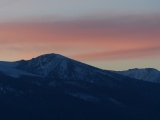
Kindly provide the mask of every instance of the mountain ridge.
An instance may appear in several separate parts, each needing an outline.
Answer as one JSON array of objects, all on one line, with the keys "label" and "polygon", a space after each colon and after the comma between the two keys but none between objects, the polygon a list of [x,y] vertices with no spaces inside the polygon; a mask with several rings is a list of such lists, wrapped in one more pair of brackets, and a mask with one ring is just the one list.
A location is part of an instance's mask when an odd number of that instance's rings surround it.
[{"label": "mountain ridge", "polygon": [[[18,77],[22,75],[28,75],[46,77],[51,77],[57,79],[78,79],[73,77],[75,76],[79,76],[79,80],[80,79],[86,79],[88,76],[92,76],[92,79],[98,79],[98,77],[94,74],[96,73],[100,74],[97,76],[103,75],[105,76],[109,71],[117,73],[117,74],[132,78],[146,81],[160,83],[160,72],[157,70],[153,68],[149,68],[139,69],[140,68],[131,69],[124,71],[117,71],[105,70],[77,61],[61,55],[59,54],[52,53],[48,54],[44,54],[37,57],[33,58],[29,60],[21,60],[13,62],[10,62],[0,61],[0,71],[5,72],[5,71],[11,74],[11,76],[13,76]],[[73,76],[71,78],[67,77],[69,76]],[[82,73],[84,76],[84,77],[81,76]],[[5,68],[5,69],[2,68],[6,67]],[[156,75],[156,76],[153,75],[157,74]],[[81,78],[80,77],[80,76],[83,77]],[[17,70],[17,74],[16,72]]]},{"label": "mountain ridge", "polygon": [[136,79],[147,81],[151,82],[160,83],[160,71],[154,68],[144,68],[140,69],[138,68],[134,68],[136,69],[131,69],[124,71],[116,71],[116,73],[126,76]]},{"label": "mountain ridge", "polygon": [[[113,71],[102,70],[62,56],[51,54],[49,55],[44,55],[34,58],[30,60],[22,60],[18,62],[9,63],[7,62],[0,62],[0,67],[4,66],[0,71],[0,114],[1,112],[0,119],[8,120],[12,119],[21,120],[63,120],[99,120],[97,119],[104,120],[108,119],[111,120],[117,120],[121,119],[126,120],[160,120],[159,110],[160,112],[160,97],[159,93],[160,89],[160,84],[140,80],[132,78],[122,75],[118,74]],[[12,75],[17,72],[20,76],[16,77]],[[34,75],[28,75],[23,72],[31,73]],[[21,71],[19,74],[16,70]]]},{"label": "mountain ridge", "polygon": [[[14,75],[12,74],[21,74],[18,76],[30,74],[31,75],[48,77],[52,77],[56,79],[75,79],[74,77],[75,75],[80,76],[82,75],[80,74],[84,74],[85,77],[81,78],[82,79],[86,79],[88,75],[93,76],[92,78],[94,78],[94,76],[95,72],[101,74],[106,75],[109,71],[117,73],[117,74],[136,79],[152,82],[160,83],[160,72],[157,70],[153,68],[149,68],[139,69],[140,68],[131,69],[124,71],[119,71],[105,70],[77,61],[61,55],[59,54],[51,53],[49,54],[44,54],[37,57],[33,58],[29,60],[21,60],[13,62],[10,62],[0,61],[0,68],[5,68],[4,67],[5,65],[7,69],[8,68],[9,73],[11,73],[13,77]],[[67,77],[69,76],[74,76],[71,78]],[[4,71],[3,69],[0,70],[1,71],[5,72]],[[18,73],[14,73],[17,71],[18,71]],[[157,74],[156,75],[156,76],[153,75]]]}]

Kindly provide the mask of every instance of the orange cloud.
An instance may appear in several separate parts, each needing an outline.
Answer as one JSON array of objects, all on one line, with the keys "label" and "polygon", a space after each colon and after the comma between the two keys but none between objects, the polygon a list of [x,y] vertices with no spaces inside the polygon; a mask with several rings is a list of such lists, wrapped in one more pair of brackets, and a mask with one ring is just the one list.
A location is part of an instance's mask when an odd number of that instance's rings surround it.
[{"label": "orange cloud", "polygon": [[[102,56],[109,56],[113,59],[120,59],[122,54],[123,57],[128,57],[132,53],[134,57],[155,55],[158,55],[159,49],[149,49],[152,48],[156,48],[160,46],[160,15],[156,15],[152,16],[131,16],[115,18],[101,19],[102,18],[96,19],[91,19],[70,21],[52,22],[38,22],[4,23],[0,23],[0,49],[7,53],[11,51],[17,55],[17,52],[20,56],[22,58],[28,59],[36,55],[53,52],[58,53],[78,59],[87,59],[91,60],[104,59],[109,59],[106,57],[99,57]],[[5,55],[0,55],[1,56],[5,57]],[[11,57],[6,59],[12,59]],[[78,56],[73,56],[76,54]]]}]

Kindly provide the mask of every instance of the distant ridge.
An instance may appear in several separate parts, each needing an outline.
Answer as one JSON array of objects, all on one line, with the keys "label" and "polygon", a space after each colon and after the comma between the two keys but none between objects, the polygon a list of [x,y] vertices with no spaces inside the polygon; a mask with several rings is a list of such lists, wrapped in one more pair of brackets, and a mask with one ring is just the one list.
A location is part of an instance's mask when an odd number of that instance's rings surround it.
[{"label": "distant ridge", "polygon": [[145,68],[141,69],[135,68],[136,69],[131,69],[124,71],[120,71],[116,72],[116,73],[126,76],[136,79],[147,81],[151,82],[160,83],[160,71],[156,70],[158,69],[150,68]]}]

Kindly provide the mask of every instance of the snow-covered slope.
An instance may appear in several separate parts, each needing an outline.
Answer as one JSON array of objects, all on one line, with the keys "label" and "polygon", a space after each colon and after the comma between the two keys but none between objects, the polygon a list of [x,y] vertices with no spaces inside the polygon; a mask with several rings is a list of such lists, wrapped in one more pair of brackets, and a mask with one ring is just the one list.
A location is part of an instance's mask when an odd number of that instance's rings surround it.
[{"label": "snow-covered slope", "polygon": [[32,73],[41,74],[39,75],[48,76],[53,70],[57,69],[58,66],[58,69],[65,70],[67,66],[67,59],[64,57],[60,55],[54,54],[45,54],[47,55],[43,55],[36,58],[30,59],[32,60],[24,61],[25,60],[19,61],[19,63],[16,67],[16,68],[31,72]]},{"label": "snow-covered slope", "polygon": [[58,54],[46,54],[30,60],[25,61],[23,60],[18,62],[20,63],[16,66],[16,70],[17,69],[23,70],[28,72],[46,77],[51,77],[56,79],[69,80],[80,80],[93,81],[96,79],[97,81],[99,77],[103,78],[102,76],[106,74],[106,71],[96,68],[80,62],[73,60]]},{"label": "snow-covered slope", "polygon": [[16,67],[18,64],[18,62],[0,62],[0,72],[7,75],[11,76],[15,78],[19,78],[19,77],[24,75],[27,76],[37,76],[37,75],[21,70],[19,70],[13,67]]},{"label": "snow-covered slope", "polygon": [[120,71],[116,72],[116,73],[126,76],[137,79],[147,81],[158,83],[160,83],[160,71],[157,70],[152,68],[140,69],[136,69],[138,68],[134,69],[130,69],[126,71]]}]

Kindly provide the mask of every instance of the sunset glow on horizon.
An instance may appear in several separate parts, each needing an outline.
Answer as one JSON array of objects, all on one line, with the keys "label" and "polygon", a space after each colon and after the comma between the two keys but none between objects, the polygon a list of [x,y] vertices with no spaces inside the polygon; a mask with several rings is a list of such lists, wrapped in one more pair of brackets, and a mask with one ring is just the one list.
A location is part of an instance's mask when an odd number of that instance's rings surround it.
[{"label": "sunset glow on horizon", "polygon": [[[132,68],[147,68],[147,67],[160,69],[159,58],[160,60],[160,8],[156,5],[160,2],[156,0],[151,1],[147,0],[145,5],[142,4],[144,0],[135,1],[134,5],[137,5],[137,9],[132,9],[132,1],[121,0],[122,3],[119,6],[111,0],[96,0],[91,3],[88,0],[79,2],[77,1],[68,0],[69,4],[63,0],[60,2],[55,2],[50,0],[46,0],[46,2],[35,0],[31,1],[17,0],[7,0],[6,2],[3,0],[0,3],[0,61],[6,60],[9,61],[14,61],[22,59],[30,59],[42,54],[55,53],[63,55],[85,63],[87,63],[100,68],[114,70],[122,70]],[[75,12],[71,10],[75,8]],[[127,7],[129,4],[131,8]]]}]

